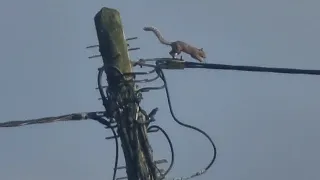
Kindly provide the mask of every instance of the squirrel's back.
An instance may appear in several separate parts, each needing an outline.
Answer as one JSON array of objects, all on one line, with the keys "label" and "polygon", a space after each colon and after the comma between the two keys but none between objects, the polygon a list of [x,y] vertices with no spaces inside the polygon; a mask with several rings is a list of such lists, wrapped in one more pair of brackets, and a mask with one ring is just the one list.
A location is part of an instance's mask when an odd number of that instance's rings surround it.
[{"label": "squirrel's back", "polygon": [[152,31],[156,36],[162,44],[169,45],[173,44],[172,43],[172,42],[165,40],[163,36],[162,36],[160,32],[157,28],[151,26],[149,27],[144,27],[143,30],[146,31]]},{"label": "squirrel's back", "polygon": [[152,31],[162,44],[166,45],[171,46],[172,50],[168,53],[174,58],[177,54],[178,55],[182,52],[183,52],[190,55],[192,58],[196,59],[201,62],[203,61],[203,58],[207,58],[206,57],[205,53],[202,48],[199,49],[185,42],[181,41],[178,40],[178,41],[171,42],[164,39],[160,32],[157,28],[151,26],[149,27],[144,27],[143,30],[146,31]]}]

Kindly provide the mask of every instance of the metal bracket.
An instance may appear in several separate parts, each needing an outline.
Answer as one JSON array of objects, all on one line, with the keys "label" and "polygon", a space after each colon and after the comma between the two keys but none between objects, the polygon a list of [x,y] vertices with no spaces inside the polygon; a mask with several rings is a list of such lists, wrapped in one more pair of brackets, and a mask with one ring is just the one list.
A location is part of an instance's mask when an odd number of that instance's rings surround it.
[{"label": "metal bracket", "polygon": [[[130,51],[139,50],[140,48],[141,47],[137,47],[135,48],[129,48],[128,51]],[[132,38],[127,38],[126,41],[128,41],[138,39],[138,37],[130,37]],[[127,43],[127,47],[130,47],[130,45],[131,44]]]},{"label": "metal bracket", "polygon": [[95,48],[95,47],[99,47],[99,45],[90,45],[92,46],[87,46],[86,49]]},{"label": "metal bracket", "polygon": [[92,56],[87,57],[90,59],[100,57],[103,55],[94,55]]},{"label": "metal bracket", "polygon": [[129,48],[128,51],[140,50],[139,49],[141,48],[139,47],[135,48]]},{"label": "metal bracket", "polygon": [[[165,159],[162,159],[154,161],[154,164],[160,164],[167,163],[169,162]],[[126,166],[120,166],[116,168],[119,169],[117,170],[124,169],[126,168]]]},{"label": "metal bracket", "polygon": [[118,136],[111,136],[104,138],[107,140],[118,138],[121,136],[116,135]]},{"label": "metal bracket", "polygon": [[127,38],[126,41],[128,41],[138,39],[138,37],[130,37],[132,38]]}]

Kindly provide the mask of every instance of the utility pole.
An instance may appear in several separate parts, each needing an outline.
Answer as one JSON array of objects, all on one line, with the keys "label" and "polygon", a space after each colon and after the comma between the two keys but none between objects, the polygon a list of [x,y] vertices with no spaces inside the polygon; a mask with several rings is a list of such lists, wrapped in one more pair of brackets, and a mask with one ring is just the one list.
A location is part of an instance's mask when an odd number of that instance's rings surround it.
[{"label": "utility pole", "polygon": [[156,168],[153,161],[151,148],[148,141],[146,124],[148,124],[147,120],[149,119],[139,105],[142,98],[140,93],[137,93],[135,85],[131,62],[128,53],[128,45],[127,45],[121,20],[120,13],[115,9],[104,7],[95,15],[94,19],[99,45],[99,49],[104,65],[100,71],[104,71],[107,77],[108,86],[105,92],[106,96],[101,98],[107,113],[107,116],[115,121],[117,130],[117,137],[113,138],[120,138],[124,156],[126,163],[127,180],[155,180],[157,175]]}]

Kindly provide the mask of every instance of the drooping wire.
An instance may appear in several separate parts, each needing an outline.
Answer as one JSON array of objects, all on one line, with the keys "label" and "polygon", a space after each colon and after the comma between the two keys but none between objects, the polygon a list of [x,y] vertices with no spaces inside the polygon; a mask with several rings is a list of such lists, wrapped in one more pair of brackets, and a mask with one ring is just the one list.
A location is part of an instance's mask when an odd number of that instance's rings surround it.
[{"label": "drooping wire", "polygon": [[[171,159],[170,164],[167,170],[163,173],[154,165],[155,167],[159,172],[162,177],[160,180],[164,178],[171,170],[173,166],[174,162],[174,152],[173,145],[168,134],[166,133],[164,129],[159,126],[155,125],[151,125],[153,126],[149,126],[147,130],[149,131],[156,132],[160,130],[164,135],[166,138],[169,144],[171,153]],[[158,72],[157,72],[157,68],[154,67],[156,66],[149,66],[153,68],[154,69],[148,72],[143,72],[127,73],[123,74],[126,75],[131,75],[129,76],[136,75],[145,75],[150,74],[156,71],[157,75],[156,78],[150,79],[148,82],[154,81],[160,77]],[[159,90],[164,88],[164,85],[157,87],[146,87],[136,90],[136,94],[138,94],[142,92],[147,92],[151,90]],[[149,65],[144,64],[140,64],[141,68],[143,66],[147,66]],[[141,81],[134,80],[134,82],[139,82]],[[147,122],[145,123],[149,124],[151,122]],[[153,113],[151,111],[151,113],[149,115]],[[144,122],[140,122],[138,123],[142,123]],[[156,130],[151,130],[154,129]],[[148,81],[144,81],[146,82]],[[152,114],[151,116],[153,116]]]},{"label": "drooping wire", "polygon": [[[216,147],[209,135],[200,129],[190,125],[183,123],[177,119],[175,115],[174,114],[171,102],[171,100],[167,84],[166,79],[163,72],[161,68],[165,66],[162,66],[169,62],[171,62],[171,60],[163,59],[156,61],[156,66],[152,65],[156,70],[157,73],[162,80],[163,80],[164,84],[162,87],[164,87],[166,91],[167,98],[169,106],[170,112],[174,120],[179,124],[185,127],[190,128],[199,132],[205,136],[210,142],[214,150],[213,158],[212,159],[207,167],[202,170],[195,173],[188,177],[174,178],[183,180],[192,178],[196,176],[198,176],[204,173],[211,167],[214,162],[216,158]],[[173,65],[173,69],[174,68],[176,67],[175,64],[170,64]],[[140,65],[145,66],[144,62]],[[181,61],[177,61],[180,63],[181,63]],[[172,68],[170,66],[169,69]]]},{"label": "drooping wire", "polygon": [[173,166],[174,162],[174,156],[175,158],[174,152],[173,145],[168,134],[166,133],[164,129],[157,125],[152,125],[148,127],[148,131],[152,131],[150,130],[154,128],[157,129],[154,131],[156,131],[160,130],[166,138],[169,144],[170,149],[171,153],[171,157],[170,164],[167,170],[162,174],[163,178],[170,172]]},{"label": "drooping wire", "polygon": [[[114,127],[107,121],[103,121],[103,119],[101,118],[97,118],[98,121],[103,124],[107,126],[107,128],[110,128],[113,134],[115,140],[116,150],[115,160],[113,176],[113,180],[115,180],[118,168],[119,152],[119,144],[116,132],[114,129]],[[106,108],[108,99],[108,93],[107,96],[106,96],[103,91],[103,87],[101,83],[102,83],[102,77],[104,69],[103,67],[98,69],[98,76],[97,80],[99,93],[100,93],[103,103],[103,104]]]},{"label": "drooping wire", "polygon": [[93,119],[96,120],[102,124],[107,126],[106,127],[111,129],[112,133],[115,138],[114,137],[115,141],[116,150],[115,161],[114,165],[113,180],[117,179],[116,178],[117,171],[118,167],[119,153],[119,143],[118,141],[116,132],[114,128],[110,123],[110,122],[107,121],[100,117],[95,118]]},{"label": "drooping wire", "polygon": [[116,149],[116,153],[114,166],[113,179],[114,180],[116,179],[117,170],[118,168],[119,152],[119,144],[118,140],[117,135],[113,127],[110,126],[110,130],[111,129],[113,134],[115,138]]},{"label": "drooping wire", "polygon": [[161,79],[162,79],[165,85],[165,89],[168,103],[170,112],[174,120],[180,125],[194,130],[199,132],[205,136],[210,142],[212,146],[214,151],[213,156],[210,162],[204,169],[197,172],[188,177],[184,178],[178,178],[181,179],[189,179],[200,175],[204,173],[211,167],[214,162],[215,161],[217,152],[216,147],[213,141],[207,133],[206,133],[202,130],[194,126],[186,124],[178,120],[175,115],[173,111],[171,100],[168,88],[166,79],[162,69],[158,68],[157,69],[157,74],[158,72]]}]

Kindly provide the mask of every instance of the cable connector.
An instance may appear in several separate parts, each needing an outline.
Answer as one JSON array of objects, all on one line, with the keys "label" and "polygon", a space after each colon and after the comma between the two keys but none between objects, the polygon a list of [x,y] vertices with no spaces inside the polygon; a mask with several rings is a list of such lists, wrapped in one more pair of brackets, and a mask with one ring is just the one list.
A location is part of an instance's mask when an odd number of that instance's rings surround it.
[{"label": "cable connector", "polygon": [[191,176],[189,177],[191,178],[195,178],[193,177],[199,176],[205,173],[207,171],[204,169],[202,170],[201,170],[197,172]]},{"label": "cable connector", "polygon": [[178,59],[169,59],[171,60],[161,61],[161,63],[158,63],[158,66],[162,69],[184,69],[185,67],[185,61]]}]

